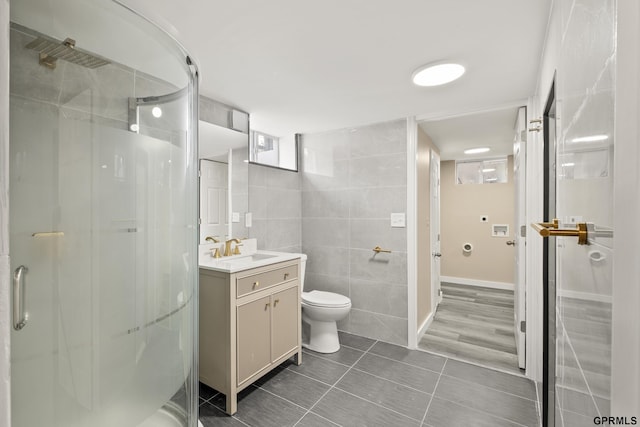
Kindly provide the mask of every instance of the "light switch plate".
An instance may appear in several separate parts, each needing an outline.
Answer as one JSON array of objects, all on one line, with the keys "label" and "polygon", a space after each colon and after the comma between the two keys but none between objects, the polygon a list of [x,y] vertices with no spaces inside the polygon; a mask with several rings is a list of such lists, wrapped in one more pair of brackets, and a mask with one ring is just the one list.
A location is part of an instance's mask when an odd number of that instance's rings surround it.
[{"label": "light switch plate", "polygon": [[402,228],[406,227],[406,217],[405,213],[391,213],[390,218],[390,223],[391,227],[398,228]]},{"label": "light switch plate", "polygon": [[240,222],[240,213],[238,212],[232,212],[232,221],[233,223],[237,223]]},{"label": "light switch plate", "polygon": [[247,228],[252,227],[252,213],[248,212],[245,215],[245,225]]}]

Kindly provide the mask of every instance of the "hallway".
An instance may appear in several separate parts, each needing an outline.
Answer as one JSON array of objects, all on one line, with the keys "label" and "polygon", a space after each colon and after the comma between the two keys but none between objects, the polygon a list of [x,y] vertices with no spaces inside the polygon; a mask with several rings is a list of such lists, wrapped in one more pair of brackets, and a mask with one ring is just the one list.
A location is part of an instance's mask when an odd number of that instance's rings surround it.
[{"label": "hallway", "polygon": [[513,291],[447,283],[442,282],[443,299],[438,307],[433,321],[418,343],[420,349],[517,374],[524,373],[518,367],[516,348],[514,334],[514,300]]}]

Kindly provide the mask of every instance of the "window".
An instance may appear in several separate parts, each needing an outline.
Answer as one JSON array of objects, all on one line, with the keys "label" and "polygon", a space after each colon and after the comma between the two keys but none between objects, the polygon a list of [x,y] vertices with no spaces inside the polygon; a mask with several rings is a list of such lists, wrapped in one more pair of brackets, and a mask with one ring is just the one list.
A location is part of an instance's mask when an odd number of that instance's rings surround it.
[{"label": "window", "polygon": [[508,180],[508,164],[506,156],[505,158],[468,161],[456,161],[456,184],[483,184],[506,183]]}]

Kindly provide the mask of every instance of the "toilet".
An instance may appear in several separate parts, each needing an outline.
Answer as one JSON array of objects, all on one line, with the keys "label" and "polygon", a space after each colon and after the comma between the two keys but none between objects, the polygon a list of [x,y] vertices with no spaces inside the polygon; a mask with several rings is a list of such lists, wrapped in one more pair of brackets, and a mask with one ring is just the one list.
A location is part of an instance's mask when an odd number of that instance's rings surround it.
[{"label": "toilet", "polygon": [[343,295],[335,293],[314,290],[309,292],[304,291],[306,261],[307,257],[305,254],[301,254],[302,319],[303,323],[309,325],[309,333],[308,342],[303,341],[302,346],[319,353],[333,353],[338,351],[340,347],[337,329],[337,321],[341,320],[347,316],[351,308],[351,300],[347,297]]}]

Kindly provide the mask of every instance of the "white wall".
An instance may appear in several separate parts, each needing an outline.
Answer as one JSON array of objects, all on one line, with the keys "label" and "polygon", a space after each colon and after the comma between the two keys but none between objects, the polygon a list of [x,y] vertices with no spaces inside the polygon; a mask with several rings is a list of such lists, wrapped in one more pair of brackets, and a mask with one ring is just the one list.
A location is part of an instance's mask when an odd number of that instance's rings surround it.
[{"label": "white wall", "polygon": [[614,285],[613,289],[612,384],[612,415],[640,415],[640,338],[638,334],[640,322],[640,267],[637,262],[640,251],[640,226],[637,220],[640,216],[640,174],[638,168],[640,164],[640,83],[638,79],[640,72],[640,5],[635,1],[618,1],[618,42],[616,108],[617,112],[615,133],[616,147],[614,158],[615,181],[614,196],[614,228],[617,232],[614,236],[615,258],[613,269]]},{"label": "white wall", "polygon": [[0,0],[0,136],[0,426],[10,426],[10,314],[10,289],[8,225],[8,210],[9,152],[9,19],[9,0]]}]

